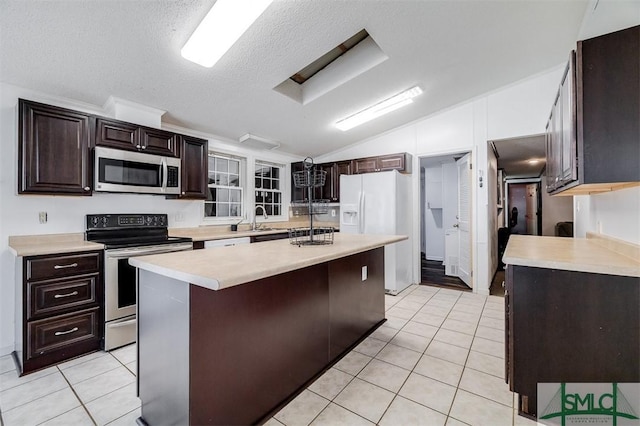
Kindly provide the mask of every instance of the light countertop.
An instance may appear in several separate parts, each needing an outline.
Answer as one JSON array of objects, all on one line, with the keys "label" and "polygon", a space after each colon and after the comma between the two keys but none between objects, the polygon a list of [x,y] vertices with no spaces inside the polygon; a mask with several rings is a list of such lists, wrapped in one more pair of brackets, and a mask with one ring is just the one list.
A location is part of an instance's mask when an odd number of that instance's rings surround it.
[{"label": "light countertop", "polygon": [[[217,225],[186,228],[169,228],[169,235],[175,237],[183,237],[190,238],[194,241],[206,241],[233,238],[284,233],[288,232],[288,228],[299,227],[308,227],[308,221],[293,221],[289,222],[282,222],[266,223],[262,224],[264,227],[273,229],[261,231],[251,231],[249,224],[243,224],[239,225],[238,231],[231,231],[229,226]],[[314,227],[331,226],[337,229],[339,223],[331,223],[314,221]]]},{"label": "light countertop", "polygon": [[300,247],[290,244],[288,239],[264,242],[259,244],[250,244],[162,254],[130,258],[128,263],[139,268],[214,290],[222,289],[344,257],[407,239],[407,236],[393,235],[356,235],[335,233],[334,243],[329,245],[305,246]]},{"label": "light countertop", "polygon": [[587,238],[574,238],[515,235],[510,236],[503,258],[505,264],[604,274],[640,277],[640,257],[638,247],[632,244],[595,234],[588,234]]},{"label": "light countertop", "polygon": [[104,245],[99,243],[84,241],[84,233],[72,233],[68,234],[34,235],[30,236],[9,236],[9,250],[16,256],[30,256],[77,252],[104,249]]}]

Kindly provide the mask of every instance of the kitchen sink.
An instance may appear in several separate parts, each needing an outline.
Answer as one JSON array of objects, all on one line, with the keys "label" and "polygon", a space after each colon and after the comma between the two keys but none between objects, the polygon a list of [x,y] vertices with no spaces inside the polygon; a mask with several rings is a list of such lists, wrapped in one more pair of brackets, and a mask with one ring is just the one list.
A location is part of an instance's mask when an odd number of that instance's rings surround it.
[{"label": "kitchen sink", "polygon": [[255,230],[251,230],[251,232],[255,232],[272,231],[277,229],[265,227],[262,227]]}]

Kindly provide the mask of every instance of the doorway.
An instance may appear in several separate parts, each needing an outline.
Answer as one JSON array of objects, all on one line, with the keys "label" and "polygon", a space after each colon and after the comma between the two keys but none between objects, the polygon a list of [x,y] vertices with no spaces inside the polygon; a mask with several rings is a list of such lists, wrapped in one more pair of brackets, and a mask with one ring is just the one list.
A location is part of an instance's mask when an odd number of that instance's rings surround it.
[{"label": "doorway", "polygon": [[507,223],[505,224],[510,230],[510,234],[531,235],[542,235],[542,207],[541,184],[539,180],[535,181],[517,181],[506,180],[506,191]]},{"label": "doorway", "polygon": [[421,284],[451,287],[470,291],[472,285],[471,276],[471,234],[470,230],[471,216],[471,192],[470,153],[464,152],[430,157],[420,157],[420,204]]}]

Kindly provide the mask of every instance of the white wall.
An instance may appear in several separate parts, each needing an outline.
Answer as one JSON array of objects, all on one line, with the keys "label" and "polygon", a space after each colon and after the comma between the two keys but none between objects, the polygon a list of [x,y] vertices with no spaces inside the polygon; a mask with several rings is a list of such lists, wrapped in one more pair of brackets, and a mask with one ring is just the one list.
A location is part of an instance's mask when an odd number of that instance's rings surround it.
[{"label": "white wall", "polygon": [[573,214],[573,197],[569,196],[552,196],[547,193],[544,183],[547,177],[543,175],[541,188],[542,198],[542,236],[555,236],[555,225],[559,222],[574,221]]},{"label": "white wall", "polygon": [[[50,96],[3,83],[0,87],[0,355],[12,352],[14,345],[14,266],[17,259],[8,251],[8,236],[20,235],[68,233],[85,232],[85,214],[102,213],[168,213],[170,227],[183,227],[200,226],[203,216],[203,201],[166,200],[163,196],[97,193],[90,197],[27,195],[17,195],[17,108],[18,97],[101,115],[108,115],[99,107]],[[166,128],[182,133],[208,138],[210,150],[217,150],[246,157],[249,176],[253,175],[253,161],[257,158],[287,164],[299,158],[266,151],[253,151],[207,135],[197,134],[186,129],[166,126]],[[48,212],[47,224],[39,224],[38,215],[40,211]],[[247,198],[252,195],[253,179],[248,179]],[[287,192],[283,195],[285,200],[290,200]],[[178,215],[184,219],[176,222]]]},{"label": "white wall", "polygon": [[635,244],[640,244],[640,187],[635,187],[612,192],[587,196],[574,196],[574,237],[584,237],[587,232],[601,233],[625,241]]},{"label": "white wall", "polygon": [[[473,203],[472,216],[474,292],[487,294],[496,263],[489,254],[495,243],[489,217],[495,215],[495,205],[490,203],[487,183],[480,187],[478,178],[482,175],[485,180],[488,175],[488,165],[487,140],[516,137],[543,133],[547,117],[560,80],[563,66],[559,65],[553,69],[483,96],[453,107],[373,138],[365,140],[318,158],[317,162],[342,160],[405,151],[413,154],[413,198],[420,200],[420,188],[419,157],[441,155],[468,151],[472,153],[473,171],[473,182],[472,191]],[[420,241],[416,237],[414,244],[414,282],[420,282]],[[420,209],[415,207],[413,229],[419,232],[421,219]]]}]

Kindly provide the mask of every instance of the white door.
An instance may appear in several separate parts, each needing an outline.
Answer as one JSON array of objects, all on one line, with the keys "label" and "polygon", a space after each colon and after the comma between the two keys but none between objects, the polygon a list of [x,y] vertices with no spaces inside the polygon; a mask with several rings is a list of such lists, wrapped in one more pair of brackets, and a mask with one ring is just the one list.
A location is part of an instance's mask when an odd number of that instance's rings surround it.
[{"label": "white door", "polygon": [[537,227],[538,223],[537,216],[538,196],[537,183],[534,183],[526,185],[526,211],[525,215],[526,227],[526,235],[538,235],[538,231]]},{"label": "white door", "polygon": [[458,172],[458,216],[459,258],[458,277],[470,287],[473,287],[472,278],[471,226],[471,177],[471,157],[469,153],[456,161]]}]

